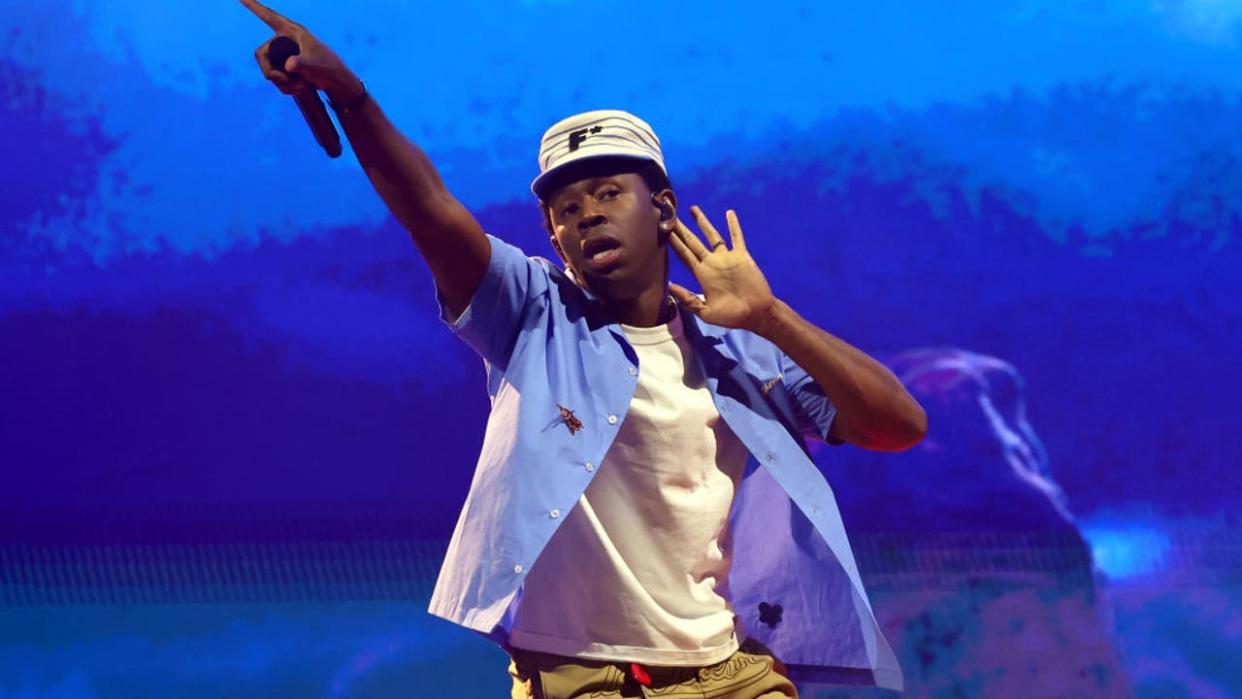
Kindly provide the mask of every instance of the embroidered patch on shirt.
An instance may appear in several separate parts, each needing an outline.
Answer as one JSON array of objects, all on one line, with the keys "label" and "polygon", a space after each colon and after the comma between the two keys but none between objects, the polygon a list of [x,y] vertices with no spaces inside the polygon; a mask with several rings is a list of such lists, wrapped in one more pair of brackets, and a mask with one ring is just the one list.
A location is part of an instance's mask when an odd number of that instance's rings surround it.
[{"label": "embroidered patch on shirt", "polygon": [[766,602],[761,602],[758,607],[760,616],[760,622],[772,628],[779,624],[781,620],[783,609],[781,605],[771,605]]},{"label": "embroidered patch on shirt", "polygon": [[582,428],[582,423],[575,415],[573,411],[563,406],[558,404],[558,408],[562,419],[565,423],[572,434],[574,434]]},{"label": "embroidered patch on shirt", "polygon": [[782,373],[764,383],[761,388],[763,394],[767,395],[784,377]]}]

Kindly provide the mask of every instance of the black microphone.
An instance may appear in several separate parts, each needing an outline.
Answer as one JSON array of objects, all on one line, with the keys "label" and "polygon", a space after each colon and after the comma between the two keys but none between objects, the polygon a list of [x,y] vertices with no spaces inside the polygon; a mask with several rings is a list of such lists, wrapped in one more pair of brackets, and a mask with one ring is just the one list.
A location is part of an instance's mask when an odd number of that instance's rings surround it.
[{"label": "black microphone", "polygon": [[[339,135],[317,90],[312,89],[302,93],[295,94],[294,98],[316,140],[331,158],[339,157],[343,153]],[[268,61],[272,68],[283,73],[286,60],[291,56],[300,54],[300,47],[295,40],[287,36],[281,35],[272,40],[268,46],[267,55]]]}]

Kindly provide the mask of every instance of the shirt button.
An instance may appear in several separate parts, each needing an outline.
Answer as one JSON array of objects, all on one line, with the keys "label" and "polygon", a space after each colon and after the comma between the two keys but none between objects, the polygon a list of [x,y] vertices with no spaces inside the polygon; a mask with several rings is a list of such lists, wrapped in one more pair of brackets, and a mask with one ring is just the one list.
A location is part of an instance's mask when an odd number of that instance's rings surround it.
[{"label": "shirt button", "polygon": [[515,565],[513,569],[514,573],[518,574],[522,573],[524,569],[523,565],[519,563]]},{"label": "shirt button", "polygon": [[631,376],[633,376],[637,375],[638,371],[635,367],[631,367],[627,370]]},{"label": "shirt button", "polygon": [[618,420],[617,416],[615,415],[609,415],[607,418],[608,423],[611,424],[616,424]]},{"label": "shirt button", "polygon": [[553,509],[549,511],[549,518],[555,519],[559,517],[560,513],[559,509]]},{"label": "shirt button", "polygon": [[772,453],[769,452],[764,455],[764,460],[770,463],[774,461],[775,457]]},{"label": "shirt button", "polygon": [[593,463],[591,462],[586,462],[584,465],[586,471],[591,472],[593,471],[595,467]]}]

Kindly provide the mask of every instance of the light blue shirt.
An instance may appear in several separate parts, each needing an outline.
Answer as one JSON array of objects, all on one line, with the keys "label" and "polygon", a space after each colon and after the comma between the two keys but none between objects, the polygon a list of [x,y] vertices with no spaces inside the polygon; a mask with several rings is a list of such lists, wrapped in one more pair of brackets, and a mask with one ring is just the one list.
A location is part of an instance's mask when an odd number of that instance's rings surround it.
[{"label": "light blue shirt", "polygon": [[[485,362],[491,411],[475,474],[447,551],[428,611],[505,644],[524,579],[548,541],[590,483],[626,416],[641,368],[621,328],[592,296],[549,260],[528,257],[517,248],[489,235],[492,251],[488,267],[467,309],[454,320],[441,305],[441,317]],[[709,325],[683,310],[684,328],[721,416],[751,454],[732,510],[732,566],[726,591],[744,637],[755,637],[787,665],[795,681],[871,685],[901,690],[903,674],[879,628],[863,588],[831,487],[811,459],[802,435],[825,439],[837,411],[810,376],[770,342],[750,332]]]}]

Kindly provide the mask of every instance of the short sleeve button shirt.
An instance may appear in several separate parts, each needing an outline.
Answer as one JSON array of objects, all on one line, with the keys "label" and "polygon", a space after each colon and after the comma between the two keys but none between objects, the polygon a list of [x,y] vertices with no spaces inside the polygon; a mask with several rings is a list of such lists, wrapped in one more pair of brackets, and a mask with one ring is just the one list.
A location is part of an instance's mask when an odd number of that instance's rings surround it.
[{"label": "short sleeve button shirt", "polygon": [[[454,320],[442,310],[443,321],[484,360],[491,410],[476,470],[433,592],[429,612],[505,643],[524,579],[548,541],[590,483],[625,418],[641,368],[620,327],[588,292],[548,260],[533,257],[491,235],[489,265],[467,309]],[[727,593],[744,633],[761,641],[786,663],[796,681],[873,685],[900,690],[902,673],[873,616],[830,486],[808,455],[803,435],[826,438],[836,410],[809,375],[771,343],[753,333],[710,325],[683,311],[684,327],[721,416],[751,454],[731,515],[733,560]]]}]

